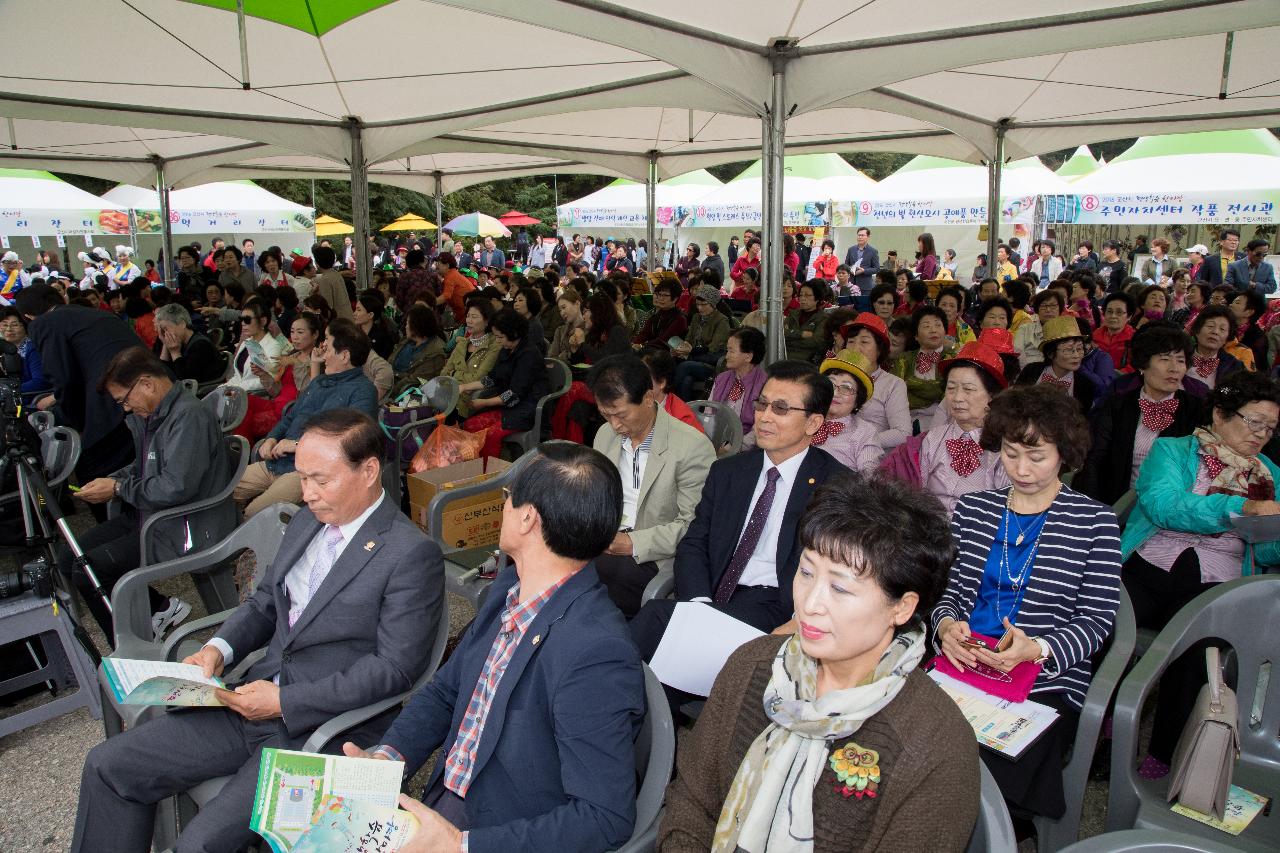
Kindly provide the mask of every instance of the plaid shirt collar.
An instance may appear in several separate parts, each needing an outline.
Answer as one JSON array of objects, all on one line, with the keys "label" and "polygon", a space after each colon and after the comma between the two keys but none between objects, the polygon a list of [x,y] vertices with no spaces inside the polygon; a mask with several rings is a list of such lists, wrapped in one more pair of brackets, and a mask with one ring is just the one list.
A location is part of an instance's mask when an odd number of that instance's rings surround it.
[{"label": "plaid shirt collar", "polygon": [[519,603],[520,586],[519,581],[509,589],[500,618],[500,632],[506,634],[514,632],[522,637],[529,625],[536,617],[542,608],[569,578],[570,574],[525,603]]}]

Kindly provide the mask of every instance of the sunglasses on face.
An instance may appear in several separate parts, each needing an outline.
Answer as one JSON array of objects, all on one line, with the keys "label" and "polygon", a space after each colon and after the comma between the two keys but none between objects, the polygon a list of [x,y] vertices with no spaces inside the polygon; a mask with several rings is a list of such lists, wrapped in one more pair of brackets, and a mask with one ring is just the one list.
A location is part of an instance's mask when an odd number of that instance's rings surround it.
[{"label": "sunglasses on face", "polygon": [[257,319],[252,315],[241,315],[240,320],[241,324],[249,324],[253,323]]},{"label": "sunglasses on face", "polygon": [[774,414],[780,417],[784,417],[793,412],[797,412],[808,414],[809,410],[798,407],[793,407],[785,401],[778,400],[770,401],[762,397],[757,397],[752,403],[755,411],[761,413],[770,408]]}]

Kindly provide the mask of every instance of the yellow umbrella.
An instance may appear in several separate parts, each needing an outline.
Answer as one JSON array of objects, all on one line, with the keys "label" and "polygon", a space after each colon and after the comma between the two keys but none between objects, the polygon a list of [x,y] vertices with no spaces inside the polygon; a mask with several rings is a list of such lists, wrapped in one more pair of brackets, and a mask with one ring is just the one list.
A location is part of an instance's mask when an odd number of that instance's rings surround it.
[{"label": "yellow umbrella", "polygon": [[414,213],[407,213],[379,230],[383,232],[396,232],[415,231],[434,230],[438,227]]},{"label": "yellow umbrella", "polygon": [[322,215],[315,220],[315,229],[317,237],[325,237],[346,235],[354,233],[354,227],[335,218],[327,215]]}]

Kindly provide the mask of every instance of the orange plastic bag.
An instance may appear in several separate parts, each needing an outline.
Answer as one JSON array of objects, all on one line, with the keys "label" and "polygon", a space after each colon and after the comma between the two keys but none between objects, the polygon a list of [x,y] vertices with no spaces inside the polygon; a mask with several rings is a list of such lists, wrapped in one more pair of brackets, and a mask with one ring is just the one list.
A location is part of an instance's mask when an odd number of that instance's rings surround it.
[{"label": "orange plastic bag", "polygon": [[432,431],[413,457],[409,469],[410,473],[417,473],[479,458],[488,430],[483,430],[473,433],[444,424],[442,417],[440,423]]}]

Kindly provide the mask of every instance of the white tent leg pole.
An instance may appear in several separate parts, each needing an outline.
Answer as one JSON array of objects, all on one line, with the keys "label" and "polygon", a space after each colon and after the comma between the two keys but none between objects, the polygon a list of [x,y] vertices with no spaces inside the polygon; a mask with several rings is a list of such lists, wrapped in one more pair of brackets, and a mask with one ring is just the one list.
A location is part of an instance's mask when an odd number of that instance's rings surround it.
[{"label": "white tent leg pole", "polygon": [[995,128],[996,138],[995,155],[988,165],[989,172],[987,264],[988,274],[993,277],[997,262],[996,253],[999,244],[1001,184],[1004,155],[1005,127],[1002,122]]},{"label": "white tent leg pole", "polygon": [[354,244],[357,250],[357,293],[371,286],[371,254],[368,249],[370,229],[369,192],[367,176],[367,164],[364,159],[361,123],[353,118],[350,125],[351,145],[350,155],[351,173],[351,190],[354,232]]},{"label": "white tent leg pole", "polygon": [[657,172],[657,151],[650,151],[648,155],[648,164],[646,178],[646,251],[645,270],[651,272],[655,266],[657,248],[656,233],[656,194]]},{"label": "white tent leg pole", "polygon": [[444,239],[443,226],[443,200],[442,173],[438,171],[433,173],[434,181],[434,189],[435,211],[437,229],[436,234],[436,251],[439,252]]},{"label": "white tent leg pole", "polygon": [[775,59],[772,82],[771,102],[764,118],[764,145],[762,169],[763,180],[762,251],[762,290],[760,303],[765,311],[767,348],[767,363],[783,358],[785,353],[785,336],[781,297],[783,231],[782,212],[783,204],[786,109],[784,99],[785,84],[784,63]]},{"label": "white tent leg pole", "polygon": [[175,259],[173,253],[172,226],[170,216],[170,192],[166,181],[163,158],[155,157],[156,188],[159,198],[162,233],[163,261],[161,265],[161,274],[166,285],[173,288],[172,271]]}]

